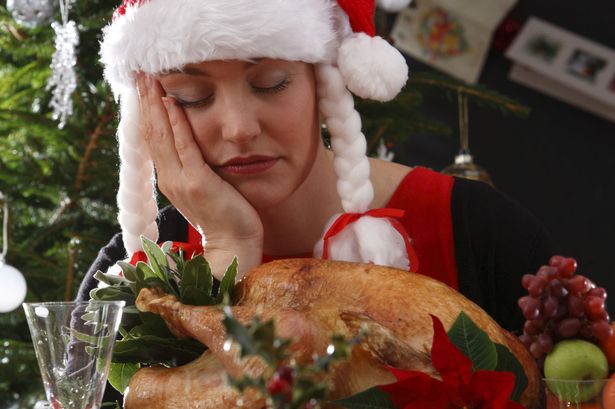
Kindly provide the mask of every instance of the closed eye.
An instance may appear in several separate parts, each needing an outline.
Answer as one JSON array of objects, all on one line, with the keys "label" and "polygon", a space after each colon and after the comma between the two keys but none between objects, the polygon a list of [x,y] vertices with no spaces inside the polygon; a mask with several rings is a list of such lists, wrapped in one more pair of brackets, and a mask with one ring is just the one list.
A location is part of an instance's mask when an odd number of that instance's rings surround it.
[{"label": "closed eye", "polygon": [[289,86],[290,82],[288,79],[284,79],[284,80],[277,84],[271,87],[258,87],[253,85],[252,87],[255,92],[259,93],[268,94],[272,94],[280,92],[287,88]]},{"label": "closed eye", "polygon": [[210,103],[213,99],[213,94],[211,94],[205,98],[199,100],[193,101],[187,101],[180,99],[182,98],[174,97],[175,101],[176,99],[176,104],[181,107],[184,108],[195,108],[204,106]]}]

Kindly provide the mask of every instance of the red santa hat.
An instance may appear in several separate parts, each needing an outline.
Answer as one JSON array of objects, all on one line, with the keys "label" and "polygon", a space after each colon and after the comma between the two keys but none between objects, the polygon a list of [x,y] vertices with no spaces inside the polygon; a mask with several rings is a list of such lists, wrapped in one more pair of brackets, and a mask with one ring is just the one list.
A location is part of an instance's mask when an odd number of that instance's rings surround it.
[{"label": "red santa hat", "polygon": [[[130,253],[140,250],[140,234],[153,240],[157,238],[156,218],[157,208],[152,184],[153,166],[138,130],[139,116],[138,99],[134,78],[137,71],[156,74],[197,62],[215,60],[268,58],[315,63],[320,111],[331,133],[335,167],[338,178],[338,190],[345,213],[363,214],[368,211],[373,198],[373,188],[370,181],[365,139],[361,131],[361,122],[348,90],[362,98],[387,101],[395,97],[407,81],[408,69],[404,57],[385,40],[375,35],[374,16],[376,0],[125,0],[114,14],[112,23],[104,28],[101,55],[105,76],[121,105],[121,118],[118,134],[120,146],[120,187],[118,195],[119,217],[126,249]],[[340,234],[327,240],[329,248],[325,253],[336,259],[373,262],[408,268],[409,260],[405,245],[407,241],[385,218],[366,215],[355,221]],[[315,255],[323,255],[322,241],[315,246]]]}]

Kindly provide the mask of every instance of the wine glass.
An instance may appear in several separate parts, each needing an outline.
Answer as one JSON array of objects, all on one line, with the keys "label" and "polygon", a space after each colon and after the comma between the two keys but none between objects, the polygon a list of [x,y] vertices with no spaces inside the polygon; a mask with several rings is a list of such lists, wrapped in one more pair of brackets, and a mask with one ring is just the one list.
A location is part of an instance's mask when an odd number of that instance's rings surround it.
[{"label": "wine glass", "polygon": [[469,148],[468,103],[466,94],[459,90],[458,93],[459,127],[460,151],[455,157],[454,163],[443,169],[442,173],[450,175],[483,182],[493,186],[492,179],[486,170],[474,163],[473,158],[470,152]]},{"label": "wine glass", "polygon": [[[57,302],[27,303],[23,304],[43,382],[49,408],[58,409],[99,409],[111,362],[112,350],[121,319],[124,301],[91,301],[89,302]],[[46,406],[38,404],[39,408]]]}]

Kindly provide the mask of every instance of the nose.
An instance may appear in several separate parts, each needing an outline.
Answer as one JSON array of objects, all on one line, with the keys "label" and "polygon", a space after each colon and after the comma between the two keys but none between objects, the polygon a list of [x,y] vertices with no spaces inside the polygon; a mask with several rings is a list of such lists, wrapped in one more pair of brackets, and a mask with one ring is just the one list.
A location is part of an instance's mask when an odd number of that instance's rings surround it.
[{"label": "nose", "polygon": [[261,128],[255,103],[248,98],[242,95],[235,94],[233,95],[225,95],[221,104],[220,117],[222,139],[226,141],[238,144],[244,144],[252,140],[261,133]]}]

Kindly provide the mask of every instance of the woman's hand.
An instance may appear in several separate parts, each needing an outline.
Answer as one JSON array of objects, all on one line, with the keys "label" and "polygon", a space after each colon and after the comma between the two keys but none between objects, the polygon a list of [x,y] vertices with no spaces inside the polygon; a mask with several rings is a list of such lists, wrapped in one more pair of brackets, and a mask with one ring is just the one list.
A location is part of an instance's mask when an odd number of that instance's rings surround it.
[{"label": "woman's hand", "polygon": [[158,188],[182,214],[206,238],[205,254],[213,268],[215,275],[222,274],[234,255],[238,255],[241,274],[262,262],[263,227],[259,215],[247,200],[232,186],[215,173],[203,158],[183,109],[176,104],[173,98],[165,96],[164,90],[155,78],[139,73],[137,77],[141,113],[140,130],[148,146],[156,171]]}]

